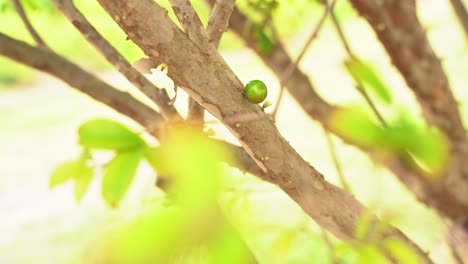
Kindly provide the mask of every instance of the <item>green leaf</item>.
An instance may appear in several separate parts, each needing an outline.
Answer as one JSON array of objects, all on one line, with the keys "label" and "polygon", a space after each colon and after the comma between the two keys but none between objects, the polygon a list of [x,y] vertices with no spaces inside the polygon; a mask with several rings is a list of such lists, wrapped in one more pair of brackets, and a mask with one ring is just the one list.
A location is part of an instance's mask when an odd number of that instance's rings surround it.
[{"label": "green leaf", "polygon": [[416,161],[417,165],[428,172],[433,175],[437,175],[444,170],[448,161],[449,151],[447,138],[438,130],[433,128],[429,128],[422,124],[418,124],[416,120],[405,114],[402,114],[386,128],[384,132],[384,138],[386,139],[381,141],[382,146],[397,152],[408,151]]},{"label": "green leaf", "polygon": [[328,124],[331,130],[345,139],[359,145],[370,147],[376,145],[381,140],[382,134],[382,128],[375,124],[367,114],[363,110],[356,108],[341,108],[332,113],[328,121]]},{"label": "green leaf", "polygon": [[422,263],[421,259],[415,251],[411,249],[411,247],[401,241],[396,239],[389,238],[385,240],[384,241],[384,245],[386,248],[390,253],[396,259],[398,263],[405,264],[417,264]]},{"label": "green leaf", "polygon": [[367,211],[363,212],[359,219],[355,229],[355,238],[360,241],[364,240],[368,234],[372,219],[372,214],[370,210],[365,210]]},{"label": "green leaf", "polygon": [[165,165],[163,154],[161,151],[160,147],[148,147],[144,149],[144,156],[153,169],[159,173],[163,173],[161,174],[167,173],[167,169]]},{"label": "green leaf", "polygon": [[392,103],[392,97],[389,89],[384,83],[372,67],[358,60],[354,59],[349,59],[344,62],[346,68],[356,82],[365,86],[363,87],[371,90],[377,95],[379,99],[388,104]]},{"label": "green leaf", "polygon": [[79,127],[78,132],[80,144],[86,147],[96,149],[103,149],[122,150],[142,147],[146,144],[141,137],[136,133],[132,131],[125,126],[113,120],[101,118],[97,118],[86,122]]},{"label": "green leaf", "polygon": [[93,168],[85,166],[81,166],[80,173],[75,176],[74,178],[75,186],[74,190],[75,200],[79,203],[82,199],[88,188],[92,180],[94,175],[94,171]]},{"label": "green leaf", "polygon": [[376,246],[372,245],[363,245],[363,246],[359,248],[358,253],[359,251],[359,259],[360,259],[359,263],[366,263],[381,264],[385,264],[390,263],[388,259],[385,256]]},{"label": "green leaf", "polygon": [[82,166],[80,161],[69,161],[62,164],[56,168],[49,179],[49,188],[53,188],[75,177],[80,171]]},{"label": "green leaf", "polygon": [[113,160],[107,166],[104,173],[102,183],[102,194],[104,199],[110,207],[114,208],[118,206],[121,200],[122,200],[131,184],[137,170],[139,164],[143,156],[143,152],[139,150],[134,151],[129,151],[117,153]]},{"label": "green leaf", "polygon": [[273,42],[271,39],[262,28],[258,28],[255,32],[255,37],[257,41],[257,49],[261,51],[263,53],[267,55],[268,55],[272,52],[273,46]]}]

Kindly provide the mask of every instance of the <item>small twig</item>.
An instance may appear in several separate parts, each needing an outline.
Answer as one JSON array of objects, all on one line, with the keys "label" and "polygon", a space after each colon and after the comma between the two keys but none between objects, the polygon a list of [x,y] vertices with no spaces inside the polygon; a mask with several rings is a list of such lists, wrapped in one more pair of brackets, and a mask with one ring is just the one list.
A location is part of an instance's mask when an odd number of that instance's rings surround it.
[{"label": "small twig", "polygon": [[235,0],[218,0],[215,4],[213,8],[209,17],[207,28],[207,33],[211,41],[215,47],[218,47],[221,39],[222,35],[226,32],[229,25],[229,20],[235,4]]},{"label": "small twig", "polygon": [[214,50],[209,42],[209,38],[198,15],[191,4],[189,0],[169,0],[169,1],[176,16],[190,40],[191,40],[202,50],[207,54],[211,54]]},{"label": "small twig", "polygon": [[468,39],[468,13],[462,1],[460,0],[450,0],[452,7],[464,31],[466,39],[467,37]]},{"label": "small twig", "polygon": [[72,0],[54,0],[52,1],[81,33],[108,61],[134,85],[138,88],[155,103],[160,109],[164,117],[171,120],[182,120],[182,118],[172,104],[166,90],[157,87],[142,75],[139,71],[132,67],[130,63],[104,38],[97,31],[75,6]]},{"label": "small twig", "polygon": [[339,160],[336,152],[336,148],[333,142],[333,140],[331,136],[329,130],[328,132],[325,126],[323,126],[323,129],[325,137],[327,141],[328,148],[338,176],[341,186],[349,193],[353,192],[352,191],[345,177]]},{"label": "small twig", "polygon": [[45,43],[36,31],[30,22],[20,1],[21,0],[12,0],[15,9],[18,14],[35,42],[36,42],[37,46],[47,48],[47,46]]},{"label": "small twig", "polygon": [[286,69],[280,81],[280,88],[279,95],[276,102],[274,109],[272,113],[274,120],[276,117],[279,107],[281,101],[284,93],[285,86],[286,86],[294,71],[299,65],[299,64],[306,52],[309,48],[313,41],[318,35],[326,20],[328,14],[332,12],[335,4],[337,0],[333,0],[331,4],[329,4],[328,0],[325,0],[325,10],[322,16],[318,22],[315,28],[304,45],[295,61],[290,64]]},{"label": "small twig", "polygon": [[[354,60],[358,60],[351,48],[351,47],[341,26],[333,10],[332,10],[330,16],[331,14],[332,21],[341,42],[343,46],[348,54],[349,57]],[[361,95],[364,99],[380,122],[384,127],[388,126],[387,123],[383,117],[383,115],[379,112],[377,107],[373,101],[372,100],[368,93],[364,88],[363,84],[359,82],[357,82],[356,89]]]},{"label": "small twig", "polygon": [[334,253],[335,249],[335,248],[333,244],[325,230],[322,227],[321,230],[321,234],[324,241],[326,245],[330,252],[332,259],[332,263],[335,264],[339,264],[339,263],[335,255],[337,255]]}]

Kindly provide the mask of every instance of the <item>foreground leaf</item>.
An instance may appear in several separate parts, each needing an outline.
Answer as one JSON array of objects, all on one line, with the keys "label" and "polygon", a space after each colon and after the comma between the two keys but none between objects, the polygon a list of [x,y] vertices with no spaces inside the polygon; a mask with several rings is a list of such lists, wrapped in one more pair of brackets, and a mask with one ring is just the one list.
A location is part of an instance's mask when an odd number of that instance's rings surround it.
[{"label": "foreground leaf", "polygon": [[109,206],[113,208],[117,207],[125,195],[127,191],[131,184],[143,155],[142,151],[137,150],[135,151],[129,151],[118,153],[114,158],[108,165],[105,170],[102,181],[102,194],[104,199]]},{"label": "foreground leaf", "polygon": [[375,146],[382,139],[382,128],[375,124],[367,114],[363,110],[356,108],[343,108],[334,112],[329,119],[328,124],[331,130],[345,139],[362,146],[368,146],[366,147]]},{"label": "foreground leaf", "polygon": [[75,200],[79,203],[88,189],[93,178],[94,174],[93,168],[85,166],[81,166],[80,173],[74,177],[75,186],[74,190]]},{"label": "foreground leaf", "polygon": [[344,62],[346,68],[356,82],[365,86],[364,88],[370,89],[377,95],[379,99],[388,104],[392,103],[392,97],[389,89],[384,83],[371,66],[364,63],[358,60],[354,59],[349,59]]},{"label": "foreground leaf", "polygon": [[82,146],[95,149],[104,149],[121,150],[141,147],[145,145],[144,141],[139,135],[120,123],[109,119],[97,118],[86,122],[80,126],[78,130],[79,142]]},{"label": "foreground leaf", "polygon": [[80,168],[81,166],[80,161],[69,161],[62,164],[56,168],[49,179],[49,188],[53,188],[73,178],[80,172]]}]

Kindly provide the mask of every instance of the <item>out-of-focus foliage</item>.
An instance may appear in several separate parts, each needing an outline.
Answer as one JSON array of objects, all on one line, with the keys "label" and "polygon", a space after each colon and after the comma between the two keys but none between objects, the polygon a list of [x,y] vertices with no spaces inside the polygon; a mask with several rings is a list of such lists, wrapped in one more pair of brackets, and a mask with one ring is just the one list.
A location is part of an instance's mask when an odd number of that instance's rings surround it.
[{"label": "out-of-focus foliage", "polygon": [[87,150],[112,150],[116,155],[104,168],[101,187],[103,200],[112,208],[118,207],[130,187],[141,160],[146,159],[159,174],[164,174],[170,182],[167,191],[167,207],[162,207],[158,204],[149,208],[147,212],[121,227],[121,229],[112,231],[112,241],[106,238],[99,261],[112,259],[112,263],[140,263],[148,261],[152,263],[166,263],[183,255],[189,255],[204,248],[210,252],[204,256],[204,263],[244,263],[249,256],[246,252],[244,243],[238,234],[223,217],[217,202],[221,187],[222,170],[219,162],[231,159],[226,151],[208,139],[202,133],[186,127],[171,128],[167,138],[157,147],[150,146],[137,134],[118,122],[108,119],[98,118],[86,122],[78,128],[79,143],[86,148],[79,160],[66,162],[58,167],[51,176],[49,186],[54,187],[74,178],[77,201],[80,201],[93,177],[93,168],[89,166],[92,157]]},{"label": "out-of-focus foliage", "polygon": [[442,132],[434,128],[430,128],[416,121],[417,119],[407,114],[401,112],[386,126],[378,125],[364,110],[357,108],[339,108],[331,117],[328,123],[331,129],[339,135],[353,143],[370,148],[385,155],[393,155],[408,159],[408,163],[414,160],[413,164],[426,171],[428,176],[433,178],[441,173],[444,169],[447,163],[449,155],[449,149],[448,142]]},{"label": "out-of-focus foliage", "polygon": [[372,91],[379,99],[388,104],[392,103],[392,96],[390,90],[384,83],[372,67],[368,64],[356,59],[349,59],[344,62],[345,67],[358,85],[363,86],[363,88]]},{"label": "out-of-focus foliage", "polygon": [[339,263],[353,264],[370,263],[388,264],[397,261],[397,263],[406,264],[420,264],[422,261],[415,251],[405,242],[391,236],[386,236],[386,232],[389,225],[383,221],[377,222],[373,220],[373,214],[369,209],[363,213],[356,228],[354,241],[342,242],[337,244],[334,249],[334,257],[339,260]]},{"label": "out-of-focus foliage", "polygon": [[90,154],[86,148],[77,160],[68,161],[58,166],[52,174],[49,180],[49,187],[53,188],[70,180],[74,180],[74,192],[76,201],[80,202],[89,186],[93,178],[94,174],[94,168],[90,166],[89,160],[91,159]]}]

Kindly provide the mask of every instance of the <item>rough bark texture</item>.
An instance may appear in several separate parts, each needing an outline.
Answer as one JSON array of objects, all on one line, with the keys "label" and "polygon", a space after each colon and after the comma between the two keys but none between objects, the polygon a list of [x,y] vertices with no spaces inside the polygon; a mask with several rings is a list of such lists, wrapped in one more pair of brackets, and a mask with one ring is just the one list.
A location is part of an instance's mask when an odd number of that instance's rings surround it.
[{"label": "rough bark texture", "polygon": [[373,1],[369,0],[350,0],[358,12],[368,21],[396,67],[401,73],[409,87],[415,94],[422,108],[425,118],[429,124],[438,128],[446,134],[451,144],[451,155],[449,164],[446,172],[443,176],[441,181],[429,186],[433,193],[438,198],[425,201],[437,208],[441,212],[453,219],[468,218],[468,169],[464,164],[468,158],[468,143],[465,129],[462,123],[457,103],[450,89],[448,81],[441,64],[430,45],[423,27],[417,18],[415,0],[400,1],[394,0]]},{"label": "rough bark texture", "polygon": [[[156,63],[166,63],[171,69],[169,76],[195,100],[221,121],[231,117],[254,114],[260,117],[265,116],[258,105],[251,104],[242,95],[242,84],[217,52],[206,54],[187,38],[168,17],[166,11],[151,0],[98,0],[103,7],[124,30],[133,41]],[[300,157],[279,133],[272,121],[265,117],[253,122],[245,123],[225,124],[237,138],[259,167],[264,171],[319,224],[340,238],[348,239],[352,238],[355,226],[363,209],[359,202],[347,193],[325,181],[322,175]],[[387,234],[396,235],[408,241],[399,231],[393,229]],[[421,250],[417,249],[421,256],[425,256]]]}]

